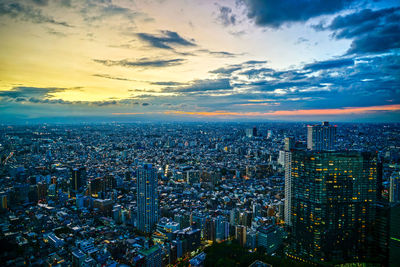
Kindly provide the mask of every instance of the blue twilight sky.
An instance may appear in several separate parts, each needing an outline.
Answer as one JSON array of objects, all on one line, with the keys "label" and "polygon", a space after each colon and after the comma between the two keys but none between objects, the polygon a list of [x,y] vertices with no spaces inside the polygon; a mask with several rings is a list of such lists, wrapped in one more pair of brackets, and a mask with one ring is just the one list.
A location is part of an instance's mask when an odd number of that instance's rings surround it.
[{"label": "blue twilight sky", "polygon": [[1,0],[0,6],[0,122],[50,121],[89,120],[282,120],[305,121],[327,119],[337,121],[400,121],[400,1],[358,0],[237,0],[233,1],[181,0]]}]

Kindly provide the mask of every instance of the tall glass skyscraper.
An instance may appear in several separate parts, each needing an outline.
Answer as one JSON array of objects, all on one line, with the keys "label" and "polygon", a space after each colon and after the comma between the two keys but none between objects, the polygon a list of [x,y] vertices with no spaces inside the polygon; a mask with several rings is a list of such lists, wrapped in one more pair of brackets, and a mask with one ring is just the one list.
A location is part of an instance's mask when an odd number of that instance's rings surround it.
[{"label": "tall glass skyscraper", "polygon": [[285,138],[284,143],[284,152],[285,184],[285,192],[284,213],[284,220],[287,225],[291,225],[291,216],[290,212],[291,208],[292,193],[292,189],[291,182],[292,184],[291,164],[292,160],[291,155],[291,151],[294,147],[294,141],[293,139],[288,137],[289,138]]},{"label": "tall glass skyscraper", "polygon": [[158,203],[158,195],[157,188],[158,182],[156,169],[150,164],[145,164],[137,169],[137,228],[141,231],[146,233],[150,233],[155,225],[158,221],[159,214]]},{"label": "tall glass skyscraper", "polygon": [[336,134],[336,127],[328,124],[330,123],[325,121],[320,125],[308,125],[307,140],[307,148],[310,150],[320,151],[335,150]]},{"label": "tall glass skyscraper", "polygon": [[400,203],[391,203],[390,223],[390,227],[389,250],[389,266],[397,266],[400,262]]},{"label": "tall glass skyscraper", "polygon": [[314,261],[359,261],[366,258],[372,253],[371,244],[368,239],[375,219],[375,203],[377,199],[378,192],[379,169],[377,155],[372,153],[350,152],[317,152],[292,150],[291,155],[291,180],[284,192],[290,191],[289,224],[292,239],[290,252],[297,256]]},{"label": "tall glass skyscraper", "polygon": [[70,184],[70,188],[74,194],[81,190],[86,184],[86,171],[85,167],[78,167],[80,168],[75,168],[71,169]]},{"label": "tall glass skyscraper", "polygon": [[393,172],[390,178],[390,179],[389,198],[390,202],[400,202],[400,171],[396,170],[398,171]]}]

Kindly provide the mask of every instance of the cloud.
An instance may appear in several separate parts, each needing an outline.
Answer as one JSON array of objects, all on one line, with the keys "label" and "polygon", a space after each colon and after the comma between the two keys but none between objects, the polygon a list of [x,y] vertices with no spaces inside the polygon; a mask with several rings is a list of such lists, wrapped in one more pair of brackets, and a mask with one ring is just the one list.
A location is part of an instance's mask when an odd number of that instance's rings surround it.
[{"label": "cloud", "polygon": [[[153,85],[164,86],[181,86],[187,84],[185,83],[169,81],[162,81],[156,82],[141,80],[137,80],[120,77],[114,76],[112,76],[108,74],[94,74],[91,76],[102,78],[120,81],[124,81],[135,82],[145,83]],[[146,90],[140,89],[131,89],[127,91],[136,92],[159,92],[157,91],[147,89]]]},{"label": "cloud", "polygon": [[142,12],[137,11],[121,6],[115,4],[110,1],[103,1],[87,0],[83,2],[83,6],[80,11],[81,14],[87,22],[92,22],[101,21],[105,19],[113,19],[116,17],[126,19],[131,26],[133,22],[134,24],[134,20],[140,17],[144,18],[146,20],[151,20],[148,15]]},{"label": "cloud", "polygon": [[182,59],[176,59],[162,60],[145,58],[141,58],[137,60],[130,60],[126,59],[122,60],[105,60],[95,59],[92,61],[102,64],[106,66],[113,66],[132,67],[140,67],[144,68],[151,67],[166,67],[180,65],[186,60]]},{"label": "cloud", "polygon": [[118,115],[116,116],[125,115],[139,115],[150,114],[154,114],[151,112],[145,112],[147,113],[141,112],[130,112],[128,113],[110,113],[113,115]]},{"label": "cloud", "polygon": [[211,91],[217,91],[232,90],[233,88],[230,83],[229,79],[224,78],[222,79],[212,79],[196,80],[192,81],[190,85],[186,86],[176,87],[173,88],[169,87],[163,89],[164,92],[169,92],[190,93],[199,93]]},{"label": "cloud", "polygon": [[[68,88],[48,87],[44,88],[38,87],[15,87],[10,90],[4,91],[0,91],[0,97],[5,98],[11,99],[15,99],[23,97],[23,98],[36,97],[49,97],[53,95],[55,93],[62,92],[70,89]],[[78,89],[76,88],[71,88],[74,89]]]},{"label": "cloud", "polygon": [[218,9],[219,13],[217,19],[220,22],[226,27],[231,25],[235,25],[237,20],[236,15],[232,14],[232,9],[226,6],[219,6],[218,4],[219,11]]},{"label": "cloud", "polygon": [[356,0],[310,0],[306,1],[292,0],[270,0],[266,1],[262,0],[240,0],[245,6],[247,10],[247,18],[254,20],[255,24],[259,26],[263,26],[275,28],[278,28],[287,23],[300,22],[305,22],[309,19],[315,17],[326,14],[332,14],[350,6]]},{"label": "cloud", "polygon": [[122,16],[126,17],[128,20],[132,20],[137,16],[140,14],[133,11],[128,8],[126,8],[112,4],[109,4],[101,8],[100,12],[103,17]]},{"label": "cloud", "polygon": [[[249,86],[254,90],[265,92],[278,92],[278,94],[286,94],[287,92],[286,90],[296,91],[304,87],[310,87],[310,82],[308,81],[300,81],[286,80],[288,81],[282,80],[271,80],[273,81],[259,80],[261,81],[256,81],[252,82],[247,86]],[[322,87],[322,86],[318,84],[314,84],[313,87]]]},{"label": "cloud", "polygon": [[151,82],[149,83],[153,85],[168,86],[178,86],[185,85],[185,83],[176,82],[170,81],[166,81],[168,82]]},{"label": "cloud", "polygon": [[325,69],[342,68],[340,67],[350,66],[354,65],[354,60],[351,58],[345,58],[341,59],[337,59],[322,61],[317,62],[305,65],[304,69],[309,70],[313,70],[313,71]]},{"label": "cloud", "polygon": [[231,66],[227,67],[222,67],[208,72],[210,73],[222,75],[230,75],[234,72],[242,69],[241,66]]},{"label": "cloud", "polygon": [[244,65],[251,65],[264,64],[268,62],[265,60],[251,60],[241,63]]},{"label": "cloud", "polygon": [[294,44],[298,45],[299,44],[309,42],[309,39],[303,37],[299,37]]},{"label": "cloud", "polygon": [[[268,99],[279,104],[279,109],[290,108],[306,109],[323,107],[334,108],[383,105],[388,103],[395,104],[400,104],[400,58],[395,55],[382,55],[380,56],[367,56],[326,60],[310,63],[298,68],[283,70],[277,70],[270,68],[260,68],[256,65],[237,64],[235,71],[229,76],[229,81],[234,90],[229,91],[229,95],[225,94],[216,95],[211,91],[203,91],[201,95],[209,99],[196,100],[200,103],[207,102],[203,107],[226,108],[236,104],[242,104],[251,99]],[[268,106],[272,109],[277,109],[272,105],[245,105],[251,110]],[[222,69],[215,72],[230,72]]]},{"label": "cloud", "polygon": [[227,67],[223,67],[213,70],[209,71],[209,73],[216,74],[223,76],[231,76],[232,73],[238,71],[238,70],[242,70],[246,68],[253,68],[253,67],[261,64],[265,64],[267,61],[254,60],[250,60],[239,64],[228,65]]},{"label": "cloud", "polygon": [[119,77],[113,76],[106,74],[93,74],[92,76],[103,78],[114,80],[125,81],[135,81],[135,80]]},{"label": "cloud", "polygon": [[159,35],[150,34],[146,33],[137,33],[136,36],[141,40],[156,48],[167,49],[173,49],[171,45],[188,46],[196,46],[196,45],[192,40],[190,41],[180,36],[177,32],[169,31],[161,31],[161,34]]},{"label": "cloud", "polygon": [[269,75],[275,74],[275,71],[273,69],[269,68],[260,68],[256,69],[252,68],[238,73],[242,75],[246,75],[249,79],[254,78],[260,77],[265,75]]},{"label": "cloud", "polygon": [[71,7],[71,0],[60,0],[59,2],[61,6],[66,7]]},{"label": "cloud", "polygon": [[[400,99],[400,60],[399,56],[386,54],[377,56],[357,56],[313,62],[300,67],[286,70],[277,70],[270,68],[260,68],[259,63],[253,64],[236,64],[237,69],[227,78],[195,80],[187,84],[183,84],[171,81],[161,82],[143,81],[151,84],[165,86],[162,90],[149,94],[149,90],[134,90],[145,93],[125,99],[107,99],[103,101],[68,101],[54,98],[55,93],[74,89],[72,88],[56,88],[16,87],[8,91],[0,91],[1,105],[14,105],[14,110],[32,108],[51,110],[52,104],[58,108],[71,106],[92,112],[139,113],[147,113],[146,109],[151,105],[151,111],[161,115],[167,108],[183,113],[174,115],[191,115],[202,117],[238,117],[264,117],[315,116],[341,116],[346,119],[361,114],[368,116],[379,116],[393,119],[399,111]],[[245,79],[242,74],[247,72]],[[184,102],[186,106],[179,107]],[[175,114],[170,110],[170,116]]]},{"label": "cloud", "polygon": [[47,104],[52,105],[56,104],[63,105],[71,105],[90,106],[94,107],[117,106],[129,106],[136,105],[147,106],[151,103],[140,103],[135,99],[131,98],[121,99],[108,99],[100,101],[71,101],[60,99],[54,98],[54,94],[59,92],[63,92],[73,90],[80,90],[81,87],[66,88],[48,87],[44,88],[38,87],[15,87],[10,90],[0,91],[0,103],[13,103],[21,105],[28,104]]},{"label": "cloud", "polygon": [[206,49],[200,49],[195,51],[203,53],[208,53],[210,55],[220,57],[235,57],[242,54],[233,53],[225,51],[214,51]]},{"label": "cloud", "polygon": [[252,117],[275,116],[304,116],[327,115],[344,115],[359,114],[381,112],[387,112],[400,111],[400,105],[383,105],[381,106],[355,107],[348,107],[337,109],[314,109],[292,110],[281,110],[269,112],[244,112],[222,111],[177,111],[173,110],[164,112],[165,114],[188,115],[200,116],[205,117],[214,117],[237,116]]},{"label": "cloud", "polygon": [[44,6],[48,5],[48,0],[31,0],[32,2],[40,6]]},{"label": "cloud", "polygon": [[37,24],[46,23],[67,27],[73,27],[66,22],[57,20],[53,18],[42,13],[42,11],[34,8],[30,6],[24,5],[20,3],[11,1],[11,2],[4,1],[6,2],[0,2],[0,16],[8,16],[14,19],[24,21],[30,21],[34,23],[39,23]]},{"label": "cloud", "polygon": [[[312,104],[316,106],[327,106],[334,107],[364,105],[381,105],[392,99],[396,99],[400,99],[400,69],[397,65],[400,63],[400,59],[394,55],[384,55],[386,56],[364,57],[354,58],[354,65],[351,61],[335,62],[324,61],[307,65],[302,69],[290,71],[293,72],[283,80],[284,84],[280,82],[268,86],[264,89],[276,89],[279,87],[285,90],[287,97],[309,96],[318,97],[323,97],[325,100],[319,100]],[[312,70],[314,73],[304,73],[305,70]],[[296,88],[292,84],[298,82]],[[394,101],[399,104],[399,100]]]},{"label": "cloud", "polygon": [[365,9],[358,12],[342,16],[337,16],[327,28],[335,32],[333,35],[336,39],[352,39],[352,43],[350,49],[346,52],[350,54],[377,53],[387,52],[392,49],[400,48],[400,7],[394,7],[374,11],[369,9]]},{"label": "cloud", "polygon": [[59,37],[65,37],[68,35],[63,32],[57,31],[51,28],[48,28],[47,30],[47,34],[48,32],[51,36],[52,35]]},{"label": "cloud", "polygon": [[[195,104],[203,108],[224,109],[243,108],[256,111],[267,107],[272,110],[283,109],[301,109],[335,108],[369,106],[375,106],[387,104],[400,104],[400,58],[395,55],[381,55],[379,56],[362,56],[338,58],[329,60],[318,61],[296,68],[285,70],[278,70],[266,67],[260,68],[258,64],[237,64],[218,69],[211,72],[219,75],[219,79],[194,80],[189,85],[163,88],[163,92],[173,94],[177,101],[189,104]],[[248,99],[268,99],[278,104],[270,105],[236,105],[240,104],[246,104]]]}]

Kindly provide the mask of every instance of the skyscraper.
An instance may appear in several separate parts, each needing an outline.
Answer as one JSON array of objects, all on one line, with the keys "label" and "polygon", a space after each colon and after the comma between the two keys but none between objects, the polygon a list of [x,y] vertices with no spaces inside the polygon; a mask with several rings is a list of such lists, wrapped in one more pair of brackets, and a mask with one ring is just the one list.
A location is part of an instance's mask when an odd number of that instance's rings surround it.
[{"label": "skyscraper", "polygon": [[291,137],[286,137],[284,140],[284,151],[289,151],[294,148],[294,143],[295,143],[293,138]]},{"label": "skyscraper", "polygon": [[390,221],[389,246],[389,266],[398,266],[398,265],[400,261],[400,203],[391,203]]},{"label": "skyscraper", "polygon": [[81,168],[75,168],[71,169],[70,186],[71,190],[75,193],[81,190],[84,185],[85,187],[86,181],[86,169],[83,167],[79,167]]},{"label": "skyscraper", "polygon": [[291,178],[289,186],[291,191],[289,198],[290,207],[288,219],[292,237],[291,249],[295,255],[315,261],[358,261],[366,258],[372,253],[371,244],[368,239],[375,219],[375,203],[377,198],[378,169],[377,154],[354,152],[320,152],[316,153],[309,151],[291,151]]},{"label": "skyscraper", "polygon": [[293,139],[288,137],[289,138],[285,138],[284,151],[284,157],[285,179],[285,191],[284,212],[284,220],[287,225],[291,225],[291,218],[290,214],[292,195],[292,190],[291,159],[291,151],[294,147],[294,141]]},{"label": "skyscraper", "polygon": [[336,133],[336,127],[334,126],[329,125],[329,122],[324,121],[321,125],[308,125],[307,142],[307,147],[309,150],[324,151],[333,150],[335,149]]},{"label": "skyscraper", "polygon": [[158,207],[158,198],[157,187],[158,183],[157,174],[156,170],[153,168],[151,164],[145,164],[137,169],[137,228],[141,231],[146,233],[150,233],[158,220],[158,216],[159,212]]},{"label": "skyscraper", "polygon": [[240,244],[240,245],[244,247],[246,244],[246,236],[247,230],[246,226],[238,225],[235,228],[235,238]]},{"label": "skyscraper", "polygon": [[257,128],[254,126],[253,128],[249,128],[245,130],[245,133],[247,137],[256,137],[257,135]]},{"label": "skyscraper", "polygon": [[389,197],[390,202],[400,202],[400,171],[397,171],[393,172],[390,178],[390,182]]}]

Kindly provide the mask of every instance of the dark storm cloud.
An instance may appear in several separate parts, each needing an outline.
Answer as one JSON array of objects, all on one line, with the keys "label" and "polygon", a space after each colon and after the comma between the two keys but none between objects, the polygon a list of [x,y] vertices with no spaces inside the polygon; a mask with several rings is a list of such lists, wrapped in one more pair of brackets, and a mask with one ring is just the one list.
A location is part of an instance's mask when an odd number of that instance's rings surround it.
[{"label": "dark storm cloud", "polygon": [[186,60],[182,59],[177,59],[161,60],[145,58],[140,58],[142,59],[134,60],[130,60],[126,59],[122,60],[105,60],[95,59],[92,61],[102,64],[106,66],[113,66],[132,67],[140,67],[144,68],[151,67],[166,67],[180,65]]},{"label": "dark storm cloud", "polygon": [[374,11],[369,9],[343,16],[337,16],[327,28],[334,31],[334,37],[337,39],[352,39],[352,43],[350,48],[347,54],[377,53],[385,52],[393,49],[400,48],[400,7],[393,7]]},{"label": "dark storm cloud", "polygon": [[311,18],[321,15],[334,13],[350,6],[355,0],[310,0],[306,1],[292,0],[240,0],[244,4],[247,10],[247,17],[254,20],[257,25],[277,28],[286,23],[297,22],[304,22]]},{"label": "dark storm cloud", "polygon": [[219,14],[218,15],[217,20],[222,23],[222,25],[226,26],[235,25],[237,20],[236,17],[236,15],[232,14],[232,9],[228,7],[224,6],[218,6],[218,10]]},{"label": "dark storm cloud", "polygon": [[46,23],[68,27],[73,27],[66,22],[57,20],[45,14],[43,14],[41,10],[32,7],[27,5],[22,4],[18,2],[9,1],[0,2],[0,16],[8,16],[16,20],[29,21],[40,24],[42,23]]},{"label": "dark storm cloud", "polygon": [[145,33],[136,33],[137,37],[143,41],[156,48],[167,49],[173,49],[171,45],[188,46],[196,46],[196,44],[180,36],[177,32],[169,31],[161,31],[161,35],[157,35]]},{"label": "dark storm cloud", "polygon": [[163,89],[164,92],[169,92],[190,93],[199,93],[213,91],[217,91],[232,90],[233,88],[230,83],[230,79],[212,79],[196,80],[192,81],[190,85],[186,86],[176,87],[168,87]]},{"label": "dark storm cloud", "polygon": [[309,70],[313,70],[313,71],[325,69],[341,68],[341,67],[354,65],[354,60],[350,58],[345,58],[343,59],[338,59],[322,61],[317,62],[305,65],[304,69]]}]

